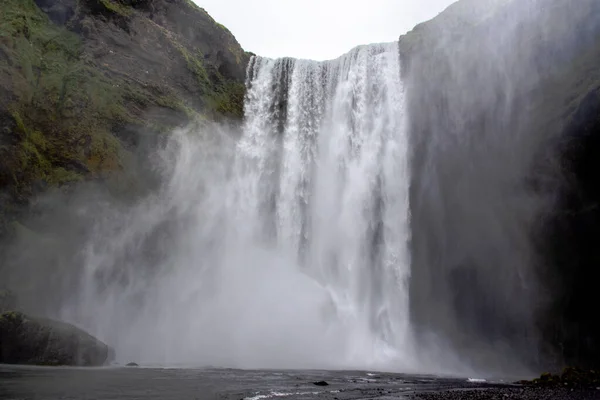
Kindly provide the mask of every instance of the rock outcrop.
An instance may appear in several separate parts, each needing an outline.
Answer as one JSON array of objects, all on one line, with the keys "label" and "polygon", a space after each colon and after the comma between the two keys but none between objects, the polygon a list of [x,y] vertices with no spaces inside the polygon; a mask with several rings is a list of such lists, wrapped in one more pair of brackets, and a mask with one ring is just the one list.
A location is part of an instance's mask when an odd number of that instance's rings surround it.
[{"label": "rock outcrop", "polygon": [[519,384],[531,386],[551,387],[572,388],[588,388],[597,389],[600,384],[600,372],[593,370],[584,370],[572,367],[565,367],[561,374],[554,375],[550,373],[543,373],[541,376],[530,381],[522,381],[516,382]]},{"label": "rock outcrop", "polygon": [[69,324],[48,319],[30,317],[18,312],[5,312],[0,315],[0,364],[17,364],[55,366],[101,366],[110,360],[113,351],[105,344],[83,331]]}]

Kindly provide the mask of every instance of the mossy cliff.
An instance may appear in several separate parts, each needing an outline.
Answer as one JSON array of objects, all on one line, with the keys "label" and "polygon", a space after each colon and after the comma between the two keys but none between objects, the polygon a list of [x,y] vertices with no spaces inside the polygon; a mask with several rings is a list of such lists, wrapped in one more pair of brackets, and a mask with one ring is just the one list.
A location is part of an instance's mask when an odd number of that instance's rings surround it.
[{"label": "mossy cliff", "polygon": [[204,10],[187,0],[4,0],[0,17],[0,209],[0,228],[5,231],[8,224],[33,197],[51,187],[63,187],[84,180],[127,175],[136,148],[179,126],[194,121],[242,118],[245,68],[249,58],[229,31],[213,20]]},{"label": "mossy cliff", "polygon": [[[593,0],[483,0],[460,0],[431,21],[422,24],[400,38],[400,51],[407,90],[411,137],[411,187],[412,255],[411,300],[414,325],[426,331],[447,332],[449,339],[465,358],[485,366],[502,364],[502,356],[527,362],[532,369],[576,365],[587,367],[600,366],[600,324],[593,313],[598,304],[600,213],[599,169],[600,151],[600,2]],[[492,353],[492,359],[486,359],[485,347],[490,345],[511,350]]]}]

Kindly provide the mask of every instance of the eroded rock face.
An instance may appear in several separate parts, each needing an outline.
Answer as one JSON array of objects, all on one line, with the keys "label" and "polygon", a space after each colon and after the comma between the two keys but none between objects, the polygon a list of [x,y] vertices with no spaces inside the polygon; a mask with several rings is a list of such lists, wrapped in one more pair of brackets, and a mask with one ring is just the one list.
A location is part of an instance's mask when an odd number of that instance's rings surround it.
[{"label": "eroded rock face", "polygon": [[478,341],[511,343],[511,352],[495,352],[493,360],[482,360],[483,365],[498,365],[500,356],[522,357],[536,368],[551,369],[567,363],[592,368],[600,362],[600,324],[592,311],[597,303],[599,214],[598,209],[599,110],[600,68],[600,3],[593,0],[580,0],[575,8],[569,0],[461,0],[431,21],[421,24],[399,40],[408,101],[411,133],[411,254],[412,258],[411,303],[414,325],[427,331],[443,332],[465,358],[483,359],[482,351],[474,350]]},{"label": "eroded rock face", "polygon": [[0,364],[18,364],[56,366],[101,366],[108,362],[112,356],[112,351],[107,345],[80,329],[65,323],[48,319],[36,318],[29,317],[19,312],[6,312],[0,315]]}]

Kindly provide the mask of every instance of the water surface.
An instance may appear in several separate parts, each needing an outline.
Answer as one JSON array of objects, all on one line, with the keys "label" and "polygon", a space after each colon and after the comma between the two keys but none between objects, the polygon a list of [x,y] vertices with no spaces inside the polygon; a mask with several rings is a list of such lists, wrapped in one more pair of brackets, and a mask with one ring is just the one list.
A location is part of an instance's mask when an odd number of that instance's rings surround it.
[{"label": "water surface", "polygon": [[[0,366],[0,398],[16,400],[34,399],[47,400],[74,400],[159,399],[163,400],[240,399],[335,399],[339,400],[372,398],[381,399],[391,398],[398,399],[416,391],[461,387],[474,387],[486,384],[478,382],[469,383],[466,379],[355,371],[298,371],[207,369],[109,368],[90,369],[78,368],[53,368],[10,366]],[[317,386],[313,383],[325,380],[329,386]]]}]

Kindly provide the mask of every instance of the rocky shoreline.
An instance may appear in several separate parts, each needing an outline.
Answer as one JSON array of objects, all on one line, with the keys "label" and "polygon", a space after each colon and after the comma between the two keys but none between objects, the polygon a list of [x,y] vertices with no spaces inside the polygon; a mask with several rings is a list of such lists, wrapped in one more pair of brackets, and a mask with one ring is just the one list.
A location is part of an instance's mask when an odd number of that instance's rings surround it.
[{"label": "rocky shoreline", "polygon": [[543,373],[540,377],[529,381],[525,380],[519,381],[513,386],[493,386],[474,388],[454,388],[437,391],[429,391],[412,394],[410,398],[416,400],[452,400],[456,399],[475,400],[509,399],[522,400],[554,399],[559,400],[575,400],[600,399],[600,373],[594,370],[586,370],[573,367],[567,367],[559,374]]},{"label": "rocky shoreline", "polygon": [[594,388],[584,389],[539,387],[524,386],[520,387],[492,388],[468,389],[455,389],[440,391],[435,391],[411,394],[409,398],[413,400],[502,400],[506,399],[521,400],[585,400],[600,399],[600,391]]}]

